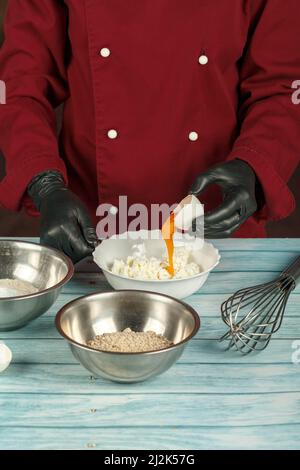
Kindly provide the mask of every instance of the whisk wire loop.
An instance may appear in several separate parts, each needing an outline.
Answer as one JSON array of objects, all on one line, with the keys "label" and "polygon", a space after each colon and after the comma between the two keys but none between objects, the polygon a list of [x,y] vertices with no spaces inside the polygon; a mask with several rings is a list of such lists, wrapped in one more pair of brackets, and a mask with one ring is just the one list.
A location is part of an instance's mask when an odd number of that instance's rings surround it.
[{"label": "whisk wire loop", "polygon": [[300,276],[300,255],[293,264],[280,275],[278,279],[263,284],[241,289],[226,300],[221,306],[221,315],[224,322],[230,329],[220,338],[220,341],[228,341],[227,349],[234,348],[244,354],[248,354],[252,351],[262,351],[267,347],[273,334],[277,332],[281,325],[287,302],[291,292],[295,288]]}]

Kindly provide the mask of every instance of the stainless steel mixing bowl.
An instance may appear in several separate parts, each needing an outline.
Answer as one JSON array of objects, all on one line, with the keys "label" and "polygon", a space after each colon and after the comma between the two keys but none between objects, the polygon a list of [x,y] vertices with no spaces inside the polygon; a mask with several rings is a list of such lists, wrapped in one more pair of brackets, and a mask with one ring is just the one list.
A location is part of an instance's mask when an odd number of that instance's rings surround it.
[{"label": "stainless steel mixing bowl", "polygon": [[[61,335],[67,340],[74,355],[84,367],[97,377],[101,377],[119,382],[135,382],[144,380],[162,373],[169,369],[180,356],[188,342],[197,332],[200,326],[200,321],[196,312],[188,305],[171,297],[155,293],[131,290],[121,290],[112,292],[98,293],[79,298],[64,306],[58,313],[56,317],[56,326]],[[120,353],[95,350],[87,346],[87,342],[97,335],[121,331],[128,327],[138,332],[151,330],[164,336],[175,344],[174,346],[161,350],[142,353]]]},{"label": "stainless steel mixing bowl", "polygon": [[0,240],[0,279],[18,279],[29,283],[38,288],[38,292],[33,294],[14,297],[0,298],[0,331],[8,331],[18,329],[24,326],[31,321],[44,313],[50,308],[56,299],[63,285],[67,283],[73,275],[74,269],[71,260],[59,251],[38,244],[20,241],[6,240]]}]

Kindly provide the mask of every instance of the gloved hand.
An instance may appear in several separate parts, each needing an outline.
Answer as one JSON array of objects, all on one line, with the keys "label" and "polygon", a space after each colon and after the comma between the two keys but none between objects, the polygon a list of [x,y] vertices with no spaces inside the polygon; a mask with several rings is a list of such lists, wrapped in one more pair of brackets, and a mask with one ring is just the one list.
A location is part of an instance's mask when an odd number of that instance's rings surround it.
[{"label": "gloved hand", "polygon": [[[197,196],[211,184],[217,184],[221,189],[223,193],[223,203],[218,207],[204,216],[204,233],[206,238],[224,238],[228,237],[242,225],[257,209],[256,189],[259,184],[254,171],[246,162],[238,159],[217,165],[198,176],[189,193]],[[191,233],[197,234],[197,218],[194,222]],[[200,236],[201,225],[199,220],[199,234]]]},{"label": "gloved hand", "polygon": [[41,243],[54,247],[62,251],[70,257],[74,263],[92,253],[97,242],[97,237],[88,213],[87,209],[78,197],[65,186],[63,178],[59,172],[55,171],[50,171],[37,175],[31,182],[28,187],[28,193],[34,202],[41,215]]}]

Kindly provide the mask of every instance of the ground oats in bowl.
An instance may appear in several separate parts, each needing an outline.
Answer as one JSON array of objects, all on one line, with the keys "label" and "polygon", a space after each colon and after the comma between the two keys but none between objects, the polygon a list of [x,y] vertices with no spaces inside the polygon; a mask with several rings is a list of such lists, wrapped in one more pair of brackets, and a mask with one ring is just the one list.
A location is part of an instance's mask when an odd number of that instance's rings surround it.
[{"label": "ground oats in bowl", "polygon": [[159,350],[170,347],[174,344],[163,336],[151,331],[136,332],[131,330],[130,328],[127,328],[121,332],[105,333],[97,336],[93,339],[87,342],[87,345],[97,350],[125,353],[131,353],[152,351]]}]

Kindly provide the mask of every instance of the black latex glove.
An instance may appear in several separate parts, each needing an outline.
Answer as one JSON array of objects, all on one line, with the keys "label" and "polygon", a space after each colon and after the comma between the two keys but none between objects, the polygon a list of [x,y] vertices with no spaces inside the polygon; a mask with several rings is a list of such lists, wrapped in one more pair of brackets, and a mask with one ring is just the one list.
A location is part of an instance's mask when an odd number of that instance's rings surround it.
[{"label": "black latex glove", "polygon": [[[223,203],[218,207],[204,216],[204,233],[206,238],[224,238],[228,237],[242,225],[257,209],[256,190],[258,183],[255,173],[247,163],[241,160],[237,159],[213,167],[207,171],[199,175],[195,181],[189,193],[197,196],[211,184],[217,184],[221,189],[223,193]],[[193,226],[193,233],[197,232],[197,226],[201,227],[200,221],[195,220]]]},{"label": "black latex glove", "polygon": [[97,237],[90,218],[87,209],[81,201],[73,192],[66,188],[63,178],[59,172],[55,171],[50,171],[36,176],[31,182],[28,187],[28,193],[34,202],[41,215],[41,243],[54,247],[62,251],[70,257],[74,263],[91,254],[95,247],[97,241]]}]

